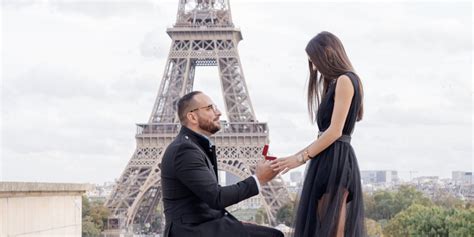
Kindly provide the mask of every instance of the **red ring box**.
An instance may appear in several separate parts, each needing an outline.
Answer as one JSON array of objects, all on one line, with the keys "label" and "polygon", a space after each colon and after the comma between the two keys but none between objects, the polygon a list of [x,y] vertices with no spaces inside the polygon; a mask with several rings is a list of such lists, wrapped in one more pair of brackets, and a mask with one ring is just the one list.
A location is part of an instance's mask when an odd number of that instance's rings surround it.
[{"label": "red ring box", "polygon": [[267,160],[274,160],[278,157],[271,156],[267,156],[268,151],[269,147],[269,145],[267,144],[265,145],[264,145],[263,149],[262,154],[265,158]]}]

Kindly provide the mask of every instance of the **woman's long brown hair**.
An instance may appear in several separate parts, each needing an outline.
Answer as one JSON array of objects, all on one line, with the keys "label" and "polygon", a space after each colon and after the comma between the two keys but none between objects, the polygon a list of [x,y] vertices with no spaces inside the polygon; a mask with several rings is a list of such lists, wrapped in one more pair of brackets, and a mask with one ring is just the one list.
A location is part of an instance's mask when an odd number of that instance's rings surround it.
[{"label": "woman's long brown hair", "polygon": [[[340,40],[336,36],[329,32],[323,31],[311,39],[306,47],[306,51],[309,57],[308,63],[310,72],[308,88],[308,96],[307,100],[308,104],[308,109],[312,123],[316,121],[316,112],[322,99],[327,92],[328,86],[331,81],[348,72],[352,72],[355,73],[351,63]],[[357,121],[361,120],[363,116],[363,103],[361,100],[361,106],[357,116]],[[363,91],[362,84],[359,78],[357,77],[361,94],[361,98],[363,98]],[[316,70],[313,69],[313,63],[316,67]]]}]

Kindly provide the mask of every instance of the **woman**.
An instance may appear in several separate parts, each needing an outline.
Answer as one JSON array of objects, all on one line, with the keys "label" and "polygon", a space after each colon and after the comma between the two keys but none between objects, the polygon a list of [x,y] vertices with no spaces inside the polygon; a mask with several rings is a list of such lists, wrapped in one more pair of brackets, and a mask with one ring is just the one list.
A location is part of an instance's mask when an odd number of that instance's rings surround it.
[{"label": "woman", "polygon": [[331,237],[335,236],[340,237],[347,236],[354,237],[365,236],[364,213],[360,176],[356,156],[350,142],[356,121],[361,121],[363,113],[363,93],[361,81],[354,71],[341,42],[336,36],[328,32],[321,32],[309,41],[306,49],[309,59],[309,66],[310,74],[308,90],[308,108],[312,122],[316,121],[319,128],[318,138],[308,146],[294,155],[277,159],[272,162],[273,168],[284,173],[311,160],[307,168],[306,175],[296,215],[294,236],[299,237]]}]

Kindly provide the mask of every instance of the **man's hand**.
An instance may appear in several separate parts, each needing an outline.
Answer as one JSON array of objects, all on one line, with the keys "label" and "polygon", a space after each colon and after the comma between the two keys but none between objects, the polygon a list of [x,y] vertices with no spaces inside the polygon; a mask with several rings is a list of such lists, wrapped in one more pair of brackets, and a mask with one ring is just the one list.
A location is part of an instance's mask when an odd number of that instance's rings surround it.
[{"label": "man's hand", "polygon": [[278,171],[274,171],[270,165],[270,161],[265,161],[267,160],[263,161],[259,161],[256,168],[256,172],[255,174],[257,177],[261,186],[265,184],[271,180],[279,173]]},{"label": "man's hand", "polygon": [[282,175],[288,172],[288,171],[297,167],[304,164],[299,161],[298,160],[298,155],[292,155],[294,156],[282,157],[284,158],[279,158],[270,162],[270,164],[273,170],[277,172],[281,172]]}]

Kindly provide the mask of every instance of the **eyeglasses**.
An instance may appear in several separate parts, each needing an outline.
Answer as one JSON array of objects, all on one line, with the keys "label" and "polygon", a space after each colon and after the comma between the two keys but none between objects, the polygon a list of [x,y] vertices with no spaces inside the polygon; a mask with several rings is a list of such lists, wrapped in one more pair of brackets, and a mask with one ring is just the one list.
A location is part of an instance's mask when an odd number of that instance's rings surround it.
[{"label": "eyeglasses", "polygon": [[202,107],[197,108],[189,111],[189,112],[193,112],[201,109],[211,110],[211,108],[214,112],[218,111],[218,109],[216,105],[214,104],[210,104],[210,105]]}]

